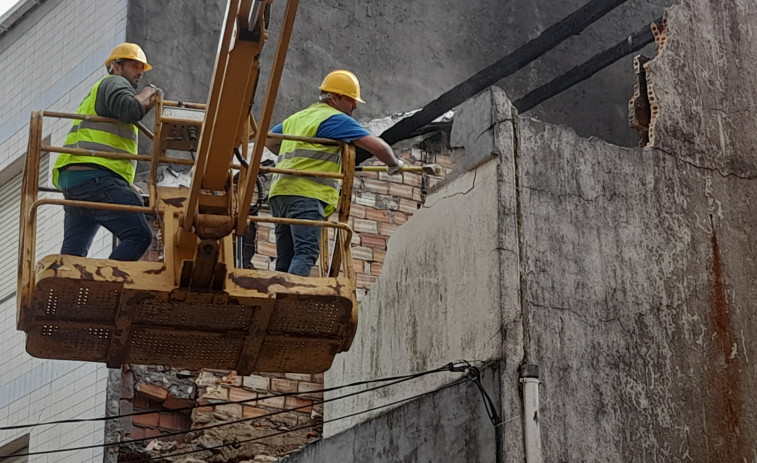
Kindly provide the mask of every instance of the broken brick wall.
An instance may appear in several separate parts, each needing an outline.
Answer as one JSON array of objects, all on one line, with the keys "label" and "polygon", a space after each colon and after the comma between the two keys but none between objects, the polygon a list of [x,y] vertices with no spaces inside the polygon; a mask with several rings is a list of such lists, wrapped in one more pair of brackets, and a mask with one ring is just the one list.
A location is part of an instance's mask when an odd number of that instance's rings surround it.
[{"label": "broken brick wall", "polygon": [[[290,373],[281,374],[259,373],[243,377],[229,371],[207,369],[197,372],[156,367],[124,366],[121,383],[120,414],[151,412],[146,414],[122,418],[120,434],[127,439],[145,439],[122,450],[119,461],[155,456],[181,451],[195,451],[192,456],[211,462],[234,459],[284,455],[321,436],[324,410],[322,390],[324,386],[323,374],[309,375]],[[358,300],[362,300],[380,274],[391,235],[414,214],[423,203],[428,192],[434,189],[453,168],[447,132],[429,133],[420,141],[402,150],[401,156],[407,165],[438,164],[441,168],[441,176],[409,172],[392,176],[382,172],[358,172],[354,178],[350,225],[355,232],[352,242],[353,267],[356,273]],[[257,269],[274,269],[276,253],[273,224],[258,223],[256,253],[250,262]],[[215,428],[162,437],[166,434],[234,422],[239,422]],[[159,258],[159,247],[151,250]],[[220,447],[210,452],[207,447]]]}]

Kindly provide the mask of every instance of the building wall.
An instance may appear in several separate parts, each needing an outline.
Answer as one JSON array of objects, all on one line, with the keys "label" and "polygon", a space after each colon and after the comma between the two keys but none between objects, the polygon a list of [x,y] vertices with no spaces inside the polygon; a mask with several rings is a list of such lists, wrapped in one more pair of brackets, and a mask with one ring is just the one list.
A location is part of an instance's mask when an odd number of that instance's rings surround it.
[{"label": "building wall", "polygon": [[[493,114],[508,112],[496,90],[467,102],[456,115],[452,141],[464,144],[467,158],[496,153],[430,196],[425,207],[392,237],[382,274],[361,307],[361,323],[351,352],[341,354],[325,378],[326,387],[371,375],[424,370],[455,358],[503,359],[501,404],[504,461],[524,461],[517,365],[523,361],[540,366],[540,422],[544,461],[744,461],[753,460],[757,411],[750,380],[757,375],[753,361],[757,347],[751,334],[755,328],[755,221],[751,206],[755,198],[753,133],[742,115],[755,112],[753,75],[757,65],[751,39],[757,31],[757,5],[745,0],[718,7],[705,0],[689,0],[669,10],[667,44],[646,68],[658,118],[653,146],[645,149],[621,148],[596,139],[583,139],[572,130],[522,116],[511,122],[515,143],[501,143]],[[382,404],[438,386],[429,382],[325,408],[326,421],[367,404]],[[444,271],[451,256],[460,255],[465,270]],[[343,429],[327,424],[325,432],[337,441]],[[488,249],[492,257],[487,267],[481,253]],[[480,302],[487,295],[494,301],[482,308]]]},{"label": "building wall", "polygon": [[[334,69],[343,68],[354,71],[360,79],[365,102],[354,115],[359,119],[368,120],[423,107],[443,93],[537,36],[545,29],[585,4],[583,0],[552,1],[487,0],[471,2],[453,0],[377,1],[345,2],[341,0],[320,0],[311,2],[301,2],[277,99],[273,123],[316,101],[318,86],[325,74]],[[146,78],[165,90],[168,98],[189,101],[206,101],[226,3],[222,0],[170,0],[162,2],[131,0],[127,36],[144,45],[149,58],[158,66]],[[561,95],[534,109],[532,114],[544,121],[571,126],[582,136],[596,136],[624,146],[637,146],[639,136],[628,127],[627,106],[633,91],[633,63],[630,55]],[[595,24],[499,84],[513,100],[620,41],[662,15],[663,8],[676,0],[629,0]],[[261,55],[263,65],[257,100],[257,113],[262,104],[285,3],[277,0],[272,6],[271,35]],[[653,56],[655,47],[649,47],[646,52]]]},{"label": "building wall", "polygon": [[[32,110],[74,112],[94,82],[105,74],[102,62],[114,45],[125,40],[126,1],[46,0],[36,6],[30,1],[31,10],[9,27],[0,37],[0,78],[3,82],[0,97],[4,104],[0,122],[0,189],[8,190],[0,207],[0,217],[11,217],[2,224],[6,239],[0,286],[0,344],[3,354],[0,358],[0,420],[5,426],[64,419],[103,416],[105,412],[105,388],[108,370],[102,365],[34,359],[24,352],[24,333],[16,331],[16,296],[15,291],[18,233],[17,221],[20,178],[28,136],[28,122]],[[103,426],[100,422],[43,426],[22,430],[0,432],[0,446],[25,433],[30,433],[30,452],[43,451],[70,447],[103,444]],[[60,208],[46,207],[41,210],[38,227],[37,257],[59,251],[62,235],[62,212]],[[31,457],[33,462],[102,462],[103,449],[95,449]],[[43,138],[55,145],[61,145],[71,121],[45,119]],[[110,234],[98,233],[90,255],[104,255],[111,246]],[[42,162],[41,182],[46,187],[52,160],[46,157]]]}]

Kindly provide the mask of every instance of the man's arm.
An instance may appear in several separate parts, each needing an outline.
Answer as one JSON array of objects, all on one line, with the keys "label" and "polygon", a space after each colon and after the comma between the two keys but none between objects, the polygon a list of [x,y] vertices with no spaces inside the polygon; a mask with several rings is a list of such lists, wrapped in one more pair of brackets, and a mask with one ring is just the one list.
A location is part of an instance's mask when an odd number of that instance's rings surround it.
[{"label": "man's arm", "polygon": [[119,76],[114,76],[104,80],[98,89],[98,95],[96,100],[95,109],[98,114],[102,116],[116,118],[128,123],[135,123],[141,120],[149,109],[155,104],[155,96],[161,91],[155,87],[145,87],[138,95],[127,80]]},{"label": "man's arm", "polygon": [[281,144],[281,140],[268,137],[267,136],[265,144],[266,148],[267,148],[275,154],[278,155],[280,150]]},{"label": "man's arm", "polygon": [[382,139],[373,135],[368,135],[353,141],[353,143],[357,146],[366,150],[388,166],[393,167],[401,164],[401,161],[395,156],[393,151],[389,145]]}]

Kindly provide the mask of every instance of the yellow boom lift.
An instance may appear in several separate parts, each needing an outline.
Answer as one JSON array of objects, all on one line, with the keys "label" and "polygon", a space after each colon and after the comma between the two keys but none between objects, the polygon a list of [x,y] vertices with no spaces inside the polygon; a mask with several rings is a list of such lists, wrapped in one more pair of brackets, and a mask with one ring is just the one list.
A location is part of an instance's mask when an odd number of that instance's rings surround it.
[{"label": "yellow boom lift", "polygon": [[[156,107],[154,132],[141,128],[153,141],[152,154],[139,156],[72,149],[43,145],[43,119],[48,118],[82,119],[80,115],[39,111],[33,112],[22,193],[18,293],[18,329],[26,332],[26,349],[34,357],[102,362],[115,369],[123,364],[154,364],[193,369],[205,367],[236,370],[243,375],[253,371],[314,373],[328,370],[336,354],[349,349],[358,323],[354,272],[351,264],[349,214],[355,154],[354,147],[331,140],[305,139],[311,141],[342,146],[342,173],[320,175],[343,180],[337,222],[316,222],[249,216],[259,173],[305,173],[260,166],[266,137],[294,138],[267,133],[299,1],[288,0],[261,114],[257,124],[250,112],[259,73],[259,55],[267,36],[268,13],[273,0],[230,0],[207,104],[186,104],[161,100]],[[54,254],[35,261],[37,218],[42,205],[64,205],[152,213],[160,219],[164,253],[163,262],[126,262]],[[93,155],[111,158],[149,161],[149,205],[140,207],[39,198],[40,154],[48,152]],[[244,234],[251,221],[308,224],[323,227],[319,277],[303,277],[271,271],[235,268],[233,238]],[[190,188],[155,186],[158,164],[193,164],[193,176]],[[169,156],[169,150],[196,152],[195,161]],[[249,162],[235,164],[234,149],[238,148]],[[327,246],[329,230],[334,241],[333,252]],[[247,151],[252,136],[254,140],[252,152]]]}]

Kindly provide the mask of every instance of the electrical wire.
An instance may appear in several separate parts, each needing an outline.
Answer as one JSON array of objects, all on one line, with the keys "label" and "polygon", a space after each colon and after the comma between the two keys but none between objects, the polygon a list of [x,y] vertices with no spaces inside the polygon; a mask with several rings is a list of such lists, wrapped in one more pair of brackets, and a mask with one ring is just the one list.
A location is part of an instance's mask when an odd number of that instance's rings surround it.
[{"label": "electrical wire", "polygon": [[[250,422],[300,409],[344,399],[388,387],[431,374],[442,372],[459,372],[461,364],[470,364],[466,361],[451,363],[435,369],[409,375],[404,375],[395,380],[386,380],[391,382],[341,396],[322,400],[290,409],[279,410],[265,415],[229,421],[183,431],[164,433],[155,436],[128,440],[128,441],[98,444],[60,449],[31,452],[15,455],[14,457],[34,456],[98,448],[104,448],[116,446],[120,446],[162,438],[222,427],[246,422]],[[370,380],[354,383],[358,385],[371,381],[376,382],[381,380]],[[97,418],[83,421],[100,421],[104,418]],[[114,419],[117,417],[107,417],[103,419]],[[0,457],[0,461],[4,459],[9,457]],[[241,403],[246,401],[238,401],[235,403]],[[249,399],[253,401],[258,399]]]},{"label": "electrical wire", "polygon": [[[220,449],[226,447],[237,447],[243,444],[306,429],[311,428],[313,425],[304,425],[287,430],[243,440],[236,440],[232,442],[215,446],[167,455],[157,456],[146,459],[130,460],[135,463],[140,463],[154,461],[197,453],[205,451],[210,451]],[[322,424],[334,422],[366,413],[389,407],[421,398],[444,390],[458,385],[473,381],[469,376],[446,385],[440,387],[432,391],[415,395],[410,397],[374,407],[327,420],[322,421]]]},{"label": "electrical wire", "polygon": [[[0,431],[16,430],[51,425],[115,420],[130,417],[151,414],[159,412],[158,410],[149,410],[145,411],[103,417],[57,420],[51,421],[17,425],[5,426],[0,427]],[[348,388],[384,382],[394,381],[406,379],[413,379],[421,376],[439,372],[450,371],[452,363],[445,365],[445,366],[419,373],[380,378],[376,379],[360,381],[338,386],[334,386],[318,390],[308,391],[309,394],[332,392]],[[201,407],[252,403],[268,399],[301,395],[301,392],[290,392],[288,393],[275,394],[255,398],[235,401],[221,401],[203,405],[196,405],[171,409],[171,412],[189,411]]]}]

